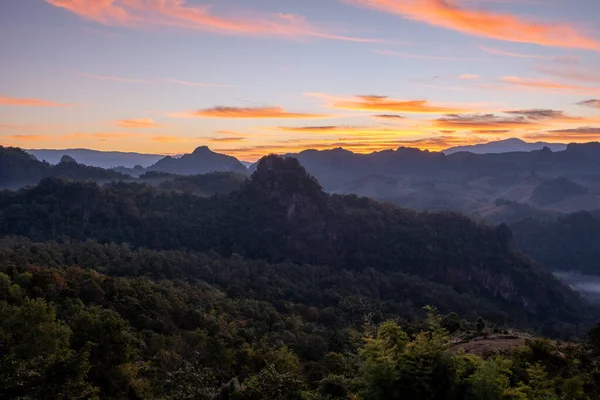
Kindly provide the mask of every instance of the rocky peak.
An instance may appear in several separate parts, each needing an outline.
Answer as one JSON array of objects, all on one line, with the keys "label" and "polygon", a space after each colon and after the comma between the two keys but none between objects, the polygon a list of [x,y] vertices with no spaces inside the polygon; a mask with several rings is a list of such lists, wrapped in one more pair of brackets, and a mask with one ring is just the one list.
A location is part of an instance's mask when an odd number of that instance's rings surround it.
[{"label": "rocky peak", "polygon": [[72,157],[68,155],[63,155],[60,160],[59,164],[69,164],[74,163],[72,164],[77,164],[77,161]]},{"label": "rocky peak", "polygon": [[284,158],[273,155],[269,155],[260,160],[254,173],[251,180],[250,189],[258,192],[262,195],[274,200],[287,207],[292,213],[300,208],[310,208],[323,206],[326,200],[326,196],[317,180],[306,172],[304,168],[296,158],[288,157]]},{"label": "rocky peak", "polygon": [[196,148],[191,154],[195,155],[195,156],[208,154],[213,153],[209,148],[208,146],[200,146]]}]

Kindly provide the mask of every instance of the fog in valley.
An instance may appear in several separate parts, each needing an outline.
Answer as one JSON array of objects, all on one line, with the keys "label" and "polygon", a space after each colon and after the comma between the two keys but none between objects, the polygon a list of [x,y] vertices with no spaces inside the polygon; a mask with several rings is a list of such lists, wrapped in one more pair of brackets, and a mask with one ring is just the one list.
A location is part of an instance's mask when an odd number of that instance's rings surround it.
[{"label": "fog in valley", "polygon": [[592,275],[588,275],[576,272],[564,272],[560,271],[554,273],[557,277],[587,298],[596,302],[600,302],[600,276]]}]

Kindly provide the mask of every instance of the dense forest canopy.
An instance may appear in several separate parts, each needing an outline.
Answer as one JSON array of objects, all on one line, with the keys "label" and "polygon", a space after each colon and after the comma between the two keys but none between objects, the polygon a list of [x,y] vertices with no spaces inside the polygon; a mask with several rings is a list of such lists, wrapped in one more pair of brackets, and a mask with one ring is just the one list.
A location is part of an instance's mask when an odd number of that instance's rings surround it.
[{"label": "dense forest canopy", "polygon": [[600,275],[600,212],[578,212],[554,218],[536,219],[530,218],[522,220],[512,224],[516,237],[517,244],[525,252],[551,269],[557,271],[575,271],[595,275]]},{"label": "dense forest canopy", "polygon": [[389,276],[401,273],[443,285],[458,294],[471,296],[493,303],[508,318],[515,321],[545,321],[549,319],[573,324],[590,319],[588,307],[579,296],[514,248],[510,230],[504,225],[494,228],[478,224],[458,214],[421,214],[355,196],[330,196],[322,191],[318,182],[307,174],[294,158],[269,157],[262,160],[257,171],[240,191],[204,198],[185,193],[159,191],[149,186],[127,183],[115,183],[103,187],[91,182],[73,182],[47,178],[34,188],[0,196],[0,234],[27,236],[39,242],[67,237],[78,240],[92,238],[102,242],[127,243],[159,250],[186,249],[203,252],[214,251],[225,256],[239,254],[249,259],[319,265],[355,271],[371,269]]},{"label": "dense forest canopy", "polygon": [[[250,179],[230,171],[190,177],[150,171],[135,181],[128,179],[106,184],[46,177],[36,186],[0,195],[0,397],[22,399],[237,399],[241,400],[382,399],[575,399],[591,399],[599,397],[600,327],[585,334],[599,315],[594,307],[517,249],[509,226],[487,226],[455,213],[419,213],[365,198],[327,194],[294,158],[263,158]],[[538,334],[567,342],[538,339]],[[64,159],[63,168],[76,163]]]},{"label": "dense forest canopy", "polygon": [[[452,311],[441,315],[430,307],[409,319],[415,303],[395,304],[394,300],[377,298],[373,291],[378,279],[374,272],[339,271],[337,276],[316,267],[245,260],[238,255],[226,259],[218,255],[130,248],[124,245],[72,241],[37,243],[25,239],[5,238],[0,241],[0,336],[0,394],[2,398],[127,399],[352,399],[400,399],[404,398],[435,399],[592,399],[600,395],[595,366],[600,360],[598,334],[593,331],[588,343],[579,345],[525,337],[523,344],[508,352],[472,352],[462,344],[512,340],[514,335],[480,318],[464,319]],[[415,299],[435,286],[406,279],[392,283],[397,288],[413,285]],[[430,296],[445,295],[442,288]],[[399,315],[386,322],[387,315]],[[400,317],[402,308],[408,315]]]}]

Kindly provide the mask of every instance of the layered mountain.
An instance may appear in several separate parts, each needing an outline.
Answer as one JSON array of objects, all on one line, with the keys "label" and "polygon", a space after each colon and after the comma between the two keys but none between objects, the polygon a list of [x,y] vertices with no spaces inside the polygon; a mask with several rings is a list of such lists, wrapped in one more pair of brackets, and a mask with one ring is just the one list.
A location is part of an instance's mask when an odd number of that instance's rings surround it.
[{"label": "layered mountain", "polygon": [[78,180],[90,179],[101,182],[115,180],[121,180],[131,178],[128,176],[117,172],[96,167],[91,167],[77,163],[73,158],[67,155],[63,156],[57,165],[52,165],[46,162],[41,162],[34,156],[18,148],[4,147],[0,146],[0,188],[18,188],[26,185],[37,184],[42,178],[49,177],[61,177]]},{"label": "layered mountain", "polygon": [[208,197],[217,194],[227,194],[239,190],[246,182],[249,177],[245,174],[240,174],[232,172],[214,172],[206,174],[192,175],[177,175],[161,172],[149,171],[140,176],[138,181],[149,184],[160,189],[160,190],[191,194]]},{"label": "layered mountain", "polygon": [[41,162],[34,156],[18,148],[10,147],[4,147],[0,146],[0,187],[16,188],[24,185],[37,183],[42,177],[47,175],[51,167],[48,163]]},{"label": "layered mountain", "polygon": [[224,171],[240,173],[246,173],[247,169],[241,162],[234,157],[213,152],[206,146],[197,147],[191,154],[186,154],[178,158],[168,156],[164,158],[147,168],[147,171],[156,171],[182,175],[187,175],[204,174],[217,171]]},{"label": "layered mountain", "polygon": [[[524,212],[530,208],[531,216],[538,213],[566,213],[600,208],[600,144],[588,143],[584,144],[571,144],[563,151],[554,152],[548,147],[535,151],[492,154],[478,154],[462,152],[447,155],[440,152],[423,151],[412,148],[402,148],[366,154],[357,154],[341,148],[323,151],[309,150],[286,156],[298,159],[309,172],[317,178],[327,192],[338,194],[355,194],[393,203],[408,208],[432,211],[452,210],[496,222],[513,221],[516,216],[527,216]],[[118,168],[113,171],[139,178],[146,172],[161,172],[178,175],[192,175],[220,172],[247,173],[245,166],[234,157],[216,153],[204,146],[181,157],[165,157],[146,169],[139,165],[134,168]],[[52,173],[39,173],[51,166],[21,154],[21,161],[32,165],[5,179],[11,187],[38,182],[42,176],[57,176]],[[120,179],[110,171],[104,180]],[[102,180],[101,171],[95,171],[93,179]]]},{"label": "layered mountain", "polygon": [[508,139],[480,144],[454,147],[441,151],[445,154],[451,154],[459,152],[468,152],[478,154],[503,153],[518,152],[529,152],[539,150],[541,150],[546,147],[555,152],[558,151],[563,151],[567,148],[567,144],[557,143],[551,143],[541,142],[529,143],[517,138],[510,138]]},{"label": "layered mountain", "polygon": [[600,211],[594,212],[580,212],[548,218],[529,218],[510,224],[515,233],[515,241],[522,250],[554,271],[562,271],[579,272],[587,274],[600,276]]},{"label": "layered mountain", "polygon": [[[34,240],[50,240],[67,237],[78,240],[95,239],[103,243],[125,243],[160,250],[184,248],[197,251],[214,251],[225,256],[238,254],[249,259],[322,266],[323,275],[348,271],[380,277],[370,286],[393,314],[420,303],[423,295],[432,291],[440,294],[427,298],[442,309],[452,306],[465,311],[477,303],[477,312],[494,321],[525,324],[553,320],[574,325],[588,319],[588,306],[579,296],[538,265],[519,253],[512,244],[512,234],[506,225],[488,227],[453,213],[421,214],[356,196],[329,195],[323,191],[318,181],[307,173],[296,159],[270,156],[261,160],[251,180],[232,193],[205,198],[189,194],[165,193],[146,186],[129,183],[116,183],[102,187],[92,182],[69,182],[46,178],[37,187],[15,193],[0,194],[0,235],[23,235]],[[330,284],[334,286],[340,281],[332,277]]]},{"label": "layered mountain", "polygon": [[[600,146],[596,143],[568,145],[564,151],[554,152],[546,147],[537,151],[494,154],[478,154],[463,152],[448,154],[403,148],[367,154],[357,154],[341,149],[321,151],[309,150],[287,156],[296,158],[320,181],[329,193],[354,193],[420,210],[453,210],[480,217],[498,212],[494,208],[497,200],[505,200],[530,206],[541,211],[566,212],[599,208],[600,178]],[[559,185],[567,181],[579,186],[581,190],[569,191],[564,199],[548,199],[547,192],[561,188],[551,189],[552,182]]]},{"label": "layered mountain", "polygon": [[136,153],[134,152],[101,151],[86,149],[69,149],[59,150],[37,149],[25,150],[40,160],[43,160],[51,164],[58,164],[63,156],[67,155],[81,164],[103,168],[107,169],[121,167],[132,168],[138,165],[143,167],[147,167],[155,163],[164,157],[164,155]]}]

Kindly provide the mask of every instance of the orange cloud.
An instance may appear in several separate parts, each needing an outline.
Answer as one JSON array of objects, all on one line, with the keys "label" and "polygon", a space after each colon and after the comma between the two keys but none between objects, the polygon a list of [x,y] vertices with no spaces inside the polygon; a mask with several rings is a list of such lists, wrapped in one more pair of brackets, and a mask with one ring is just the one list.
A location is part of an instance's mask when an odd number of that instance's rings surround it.
[{"label": "orange cloud", "polygon": [[27,98],[20,98],[8,97],[0,95],[0,106],[10,106],[33,107],[63,107],[70,106],[70,104],[66,104],[44,100],[39,99]]},{"label": "orange cloud", "polygon": [[368,39],[339,35],[334,32],[316,27],[311,24],[302,17],[290,14],[266,14],[239,12],[235,15],[223,15],[213,12],[213,7],[206,5],[195,5],[184,0],[45,0],[50,4],[70,11],[84,18],[106,25],[116,25],[132,27],[157,26],[230,34],[251,36],[294,37],[318,37],[328,39],[369,43],[382,41],[377,39]]},{"label": "orange cloud", "polygon": [[476,114],[474,115],[450,115],[433,121],[435,127],[446,130],[451,129],[458,129],[472,131],[483,134],[490,133],[499,133],[515,129],[530,129],[539,128],[543,125],[535,121],[533,121],[523,116],[511,117],[501,117],[491,114]]},{"label": "orange cloud", "polygon": [[246,138],[247,137],[243,137],[237,136],[239,137],[215,137],[209,138],[209,141],[214,142],[223,142],[227,143],[244,141]]},{"label": "orange cloud", "polygon": [[154,142],[163,143],[169,143],[180,142],[190,140],[190,139],[172,136],[153,136],[148,138],[150,140]]},{"label": "orange cloud", "polygon": [[229,130],[218,130],[216,133],[218,134],[234,136],[236,135],[240,135],[241,134],[235,131]]},{"label": "orange cloud", "polygon": [[136,143],[142,143],[142,141],[146,140],[159,143],[169,143],[189,141],[193,139],[171,136],[158,135],[152,136],[141,136],[141,135],[129,132],[77,132],[75,133],[64,134],[59,137],[60,140],[71,141],[92,140],[107,141],[113,139],[135,139]]},{"label": "orange cloud", "polygon": [[379,112],[419,114],[460,114],[469,112],[470,111],[459,107],[454,107],[434,105],[425,100],[400,100],[392,99],[386,96],[366,95],[355,96],[349,99],[336,97],[317,93],[306,93],[307,96],[323,99],[329,101],[329,106],[333,108],[358,111]]},{"label": "orange cloud", "polygon": [[26,141],[38,141],[45,140],[50,138],[50,136],[46,135],[11,135],[7,136],[3,136],[3,138],[11,140]]},{"label": "orange cloud", "polygon": [[467,137],[447,136],[441,136],[439,137],[431,137],[409,141],[405,141],[402,145],[408,147],[414,147],[422,150],[441,151],[451,147],[470,145],[485,143],[489,140],[471,136]]},{"label": "orange cloud", "polygon": [[356,135],[368,137],[373,137],[379,139],[384,138],[397,137],[400,135],[413,135],[411,136],[422,134],[423,130],[399,129],[384,127],[365,127],[343,126],[307,126],[299,127],[282,126],[275,128],[279,131],[301,133],[327,134],[346,135]]},{"label": "orange cloud", "polygon": [[137,136],[127,133],[123,133],[115,132],[113,133],[99,133],[91,134],[91,136],[96,138],[103,139],[129,138]]},{"label": "orange cloud", "polygon": [[188,113],[180,114],[171,114],[171,116],[176,117],[187,116],[203,118],[247,119],[309,119],[330,118],[330,116],[322,114],[296,113],[289,112],[280,107],[249,107],[245,108],[239,107],[226,107],[220,106],[218,107],[210,108]]},{"label": "orange cloud", "polygon": [[399,147],[409,147],[418,148],[424,150],[439,151],[450,147],[475,144],[487,142],[489,140],[471,136],[466,137],[440,136],[409,140],[392,140],[370,141],[351,139],[340,139],[327,142],[328,141],[311,142],[290,140],[283,142],[267,145],[262,145],[219,149],[219,151],[244,159],[257,159],[267,154],[271,153],[282,154],[302,151],[307,149],[324,150],[336,149],[341,147],[357,153],[368,153],[392,149],[396,149]]},{"label": "orange cloud", "polygon": [[476,80],[482,78],[478,75],[470,74],[463,74],[459,76],[458,75],[458,79],[465,80]]},{"label": "orange cloud", "polygon": [[132,138],[137,138],[138,136],[130,133],[122,132],[98,132],[94,133],[80,132],[75,133],[64,134],[59,137],[62,140],[71,140],[94,139],[99,139],[104,140],[109,139]]},{"label": "orange cloud", "polygon": [[569,25],[531,21],[508,13],[502,13],[461,6],[452,1],[442,0],[345,0],[349,3],[377,9],[386,12],[400,15],[408,19],[461,32],[470,35],[514,42],[531,43],[548,46],[583,49],[600,51],[600,41],[588,36]]},{"label": "orange cloud", "polygon": [[552,130],[547,132],[534,134],[526,135],[526,139],[537,140],[541,140],[565,142],[587,142],[600,140],[600,127],[581,127],[579,128],[570,129]]},{"label": "orange cloud", "polygon": [[137,119],[122,120],[116,121],[116,125],[123,128],[154,128],[162,126],[156,123],[151,119],[147,118]]}]

